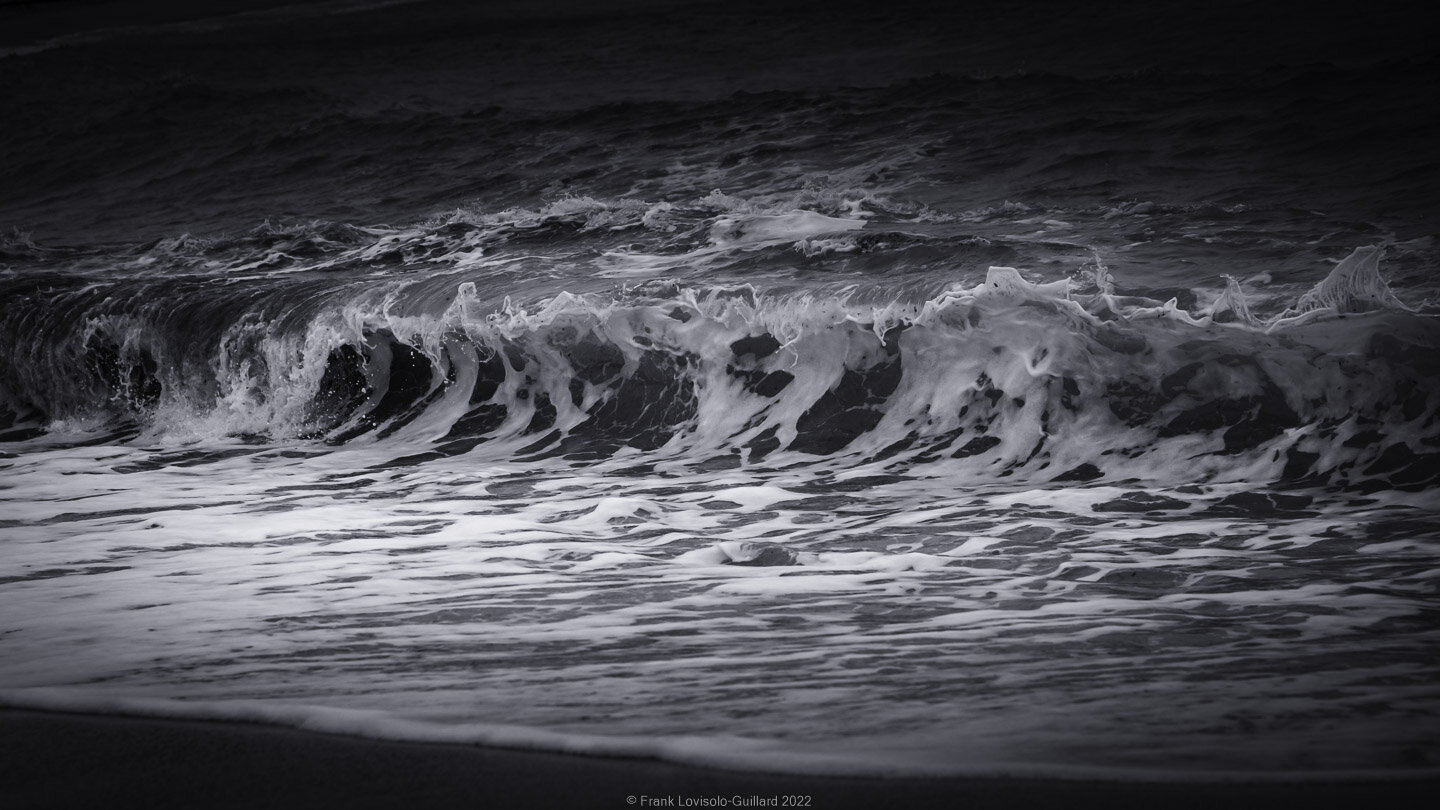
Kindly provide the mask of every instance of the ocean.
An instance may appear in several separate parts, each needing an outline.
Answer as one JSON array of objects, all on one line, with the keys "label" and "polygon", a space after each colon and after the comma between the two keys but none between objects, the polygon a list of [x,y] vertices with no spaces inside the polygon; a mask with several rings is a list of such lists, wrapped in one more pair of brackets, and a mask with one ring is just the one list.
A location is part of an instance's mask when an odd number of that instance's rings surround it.
[{"label": "ocean", "polygon": [[747,770],[870,775],[1028,775],[1131,779],[1433,778],[1440,770],[1440,301],[1434,54],[1405,18],[1225,4],[1085,7],[1033,1],[1009,4],[504,3],[230,4],[222,17],[146,3],[87,21],[85,4],[16,4],[0,57],[0,706],[267,722],[354,735],[649,757]]}]

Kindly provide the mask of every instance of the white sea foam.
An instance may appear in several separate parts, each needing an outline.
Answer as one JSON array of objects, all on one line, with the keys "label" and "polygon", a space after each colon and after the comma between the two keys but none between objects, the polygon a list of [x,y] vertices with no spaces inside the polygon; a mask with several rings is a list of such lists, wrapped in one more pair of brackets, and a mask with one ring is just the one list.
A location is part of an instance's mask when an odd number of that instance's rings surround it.
[{"label": "white sea foam", "polygon": [[[1429,681],[1435,629],[1421,620],[1434,567],[1434,499],[1424,477],[1438,398],[1414,350],[1437,343],[1433,324],[1372,295],[1373,254],[1356,252],[1298,315],[1271,321],[1249,312],[1238,283],[1206,311],[1120,293],[1101,261],[1088,284],[1001,266],[911,297],[874,300],[852,285],[795,289],[674,279],[495,300],[474,267],[329,285],[214,327],[211,356],[167,337],[164,300],[108,310],[53,346],[22,384],[95,402],[8,446],[2,503],[6,567],[0,579],[0,682],[8,705],[261,720],[337,732],[657,757],[729,767],[833,773],[1082,775],[1133,778],[1327,778],[1339,773],[1432,773]],[[651,205],[603,225],[609,205],[578,201],[545,215],[586,229],[690,227],[714,257],[870,221],[810,213],[725,213],[756,228],[746,236]],[[89,340],[112,340],[110,377],[76,381]],[[358,401],[336,415],[315,412],[325,397]],[[92,447],[90,428],[129,431]]]},{"label": "white sea foam", "polygon": [[[0,594],[9,624],[0,671],[7,705],[258,720],[340,733],[655,757],[727,767],[827,773],[1075,775],[1101,778],[1326,778],[1393,767],[1430,732],[1395,720],[1423,710],[1428,666],[1412,654],[1376,661],[1368,628],[1408,620],[1424,592],[1402,585],[1433,567],[1429,529],[1418,525],[1371,536],[1365,526],[1409,518],[1419,504],[1383,498],[1361,507],[1306,503],[1287,521],[1222,505],[1254,487],[1242,484],[1140,490],[1175,500],[1156,511],[1106,511],[1138,490],[1135,486],[958,486],[947,476],[910,475],[899,485],[833,488],[847,461],[790,455],[741,470],[689,472],[682,454],[651,454],[654,471],[637,476],[626,457],[577,466],[557,461],[487,463],[466,455],[399,469],[385,466],[396,450],[379,443],[287,458],[264,446],[232,445],[190,466],[145,464],[169,451],[121,446],[31,449],[7,462],[7,580]],[[1407,643],[1422,651],[1434,631],[1416,627]],[[1380,715],[1335,709],[1382,700]],[[742,565],[774,546],[767,565]],[[1266,730],[1236,737],[1247,723]]]}]

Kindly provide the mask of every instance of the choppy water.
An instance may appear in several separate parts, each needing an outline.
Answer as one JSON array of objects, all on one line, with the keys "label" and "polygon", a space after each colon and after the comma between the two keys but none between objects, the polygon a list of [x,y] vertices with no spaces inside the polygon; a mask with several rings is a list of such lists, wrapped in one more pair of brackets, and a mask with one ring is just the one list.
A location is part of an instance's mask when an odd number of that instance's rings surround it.
[{"label": "choppy water", "polygon": [[[92,149],[44,150],[48,119],[9,131],[14,231],[0,245],[0,701],[9,704],[262,719],[353,733],[644,754],[748,768],[857,773],[1245,774],[1433,773],[1440,734],[1436,560],[1440,419],[1433,166],[1433,124],[1384,128],[1415,98],[1390,63],[1190,74],[937,76],[840,89],[800,73],[772,92],[587,104],[582,98],[475,108],[461,101],[366,108],[334,81],[242,88],[224,71],[141,86],[119,101],[70,108],[115,124],[63,135]],[[54,70],[68,51],[101,43],[10,52],[0,69]],[[172,138],[186,145],[163,163],[142,159]],[[105,162],[105,183],[73,180]]]}]

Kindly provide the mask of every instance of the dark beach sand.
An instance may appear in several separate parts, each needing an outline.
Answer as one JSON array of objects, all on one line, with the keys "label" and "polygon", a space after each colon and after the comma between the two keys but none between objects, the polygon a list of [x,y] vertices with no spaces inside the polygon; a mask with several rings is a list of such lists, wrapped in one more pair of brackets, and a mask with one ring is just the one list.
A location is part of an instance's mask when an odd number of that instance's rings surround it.
[{"label": "dark beach sand", "polygon": [[761,806],[752,798],[808,797],[812,808],[982,808],[1079,807],[1172,810],[1176,808],[1362,806],[1418,801],[1440,788],[1438,781],[1265,784],[1142,784],[1003,779],[852,779],[748,774],[642,760],[596,758],[467,746],[372,741],[265,726],[0,710],[0,808],[172,807],[619,808],[643,806],[637,797],[683,801],[719,797],[736,806]]}]

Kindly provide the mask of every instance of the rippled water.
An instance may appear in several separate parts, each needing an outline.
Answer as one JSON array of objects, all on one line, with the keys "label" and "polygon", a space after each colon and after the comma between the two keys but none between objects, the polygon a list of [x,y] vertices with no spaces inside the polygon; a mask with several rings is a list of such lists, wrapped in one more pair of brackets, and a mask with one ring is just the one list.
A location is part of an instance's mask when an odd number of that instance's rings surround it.
[{"label": "rippled water", "polygon": [[[641,473],[633,456],[566,471],[515,463],[477,464],[465,457],[395,470],[371,449],[315,454],[236,446],[189,453],[90,447],[29,452],[7,462],[7,613],[28,618],[5,636],[7,687],[76,684],[89,701],[119,695],[214,701],[212,712],[236,701],[363,708],[435,723],[498,723],[585,734],[738,736],[789,742],[784,754],[864,757],[872,768],[943,771],[1060,764],[1274,771],[1423,765],[1433,742],[1434,522],[1429,496],[1340,497],[1309,489],[1270,494],[1249,484],[1155,487],[954,486],[943,473],[913,477],[813,463],[695,474],[668,458]],[[737,755],[719,739],[708,758]]]}]

